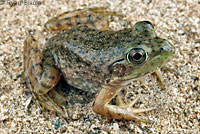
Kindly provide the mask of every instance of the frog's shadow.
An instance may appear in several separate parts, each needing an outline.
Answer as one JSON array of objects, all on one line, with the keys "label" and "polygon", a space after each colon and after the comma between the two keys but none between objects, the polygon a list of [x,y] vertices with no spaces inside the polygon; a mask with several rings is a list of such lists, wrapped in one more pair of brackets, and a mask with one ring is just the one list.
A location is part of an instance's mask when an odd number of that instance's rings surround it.
[{"label": "frog's shadow", "polygon": [[64,97],[66,98],[68,104],[69,102],[72,106],[73,105],[76,103],[84,104],[88,104],[89,102],[93,101],[95,97],[95,93],[92,93],[84,91],[80,89],[74,87],[68,84],[65,80],[63,76],[62,76],[59,82],[55,87],[54,89],[60,94]]}]

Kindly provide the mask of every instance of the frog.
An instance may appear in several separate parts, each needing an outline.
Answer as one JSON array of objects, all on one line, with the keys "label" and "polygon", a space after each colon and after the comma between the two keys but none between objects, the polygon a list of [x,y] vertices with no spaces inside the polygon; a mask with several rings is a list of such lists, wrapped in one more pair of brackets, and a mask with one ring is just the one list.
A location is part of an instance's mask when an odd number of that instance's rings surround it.
[{"label": "frog", "polygon": [[[24,75],[25,81],[29,89],[32,91],[39,102],[39,104],[48,109],[64,115],[65,113],[60,105],[65,99],[62,95],[55,90],[55,87],[59,82],[62,75],[65,80],[70,86],[89,92],[97,94],[93,106],[94,112],[106,117],[106,121],[110,121],[111,119],[128,120],[140,121],[145,122],[149,122],[149,120],[141,118],[138,114],[156,109],[156,107],[144,108],[133,108],[134,104],[141,98],[141,94],[127,104],[122,99],[120,92],[127,85],[133,81],[150,73],[154,72],[163,66],[171,60],[175,53],[175,49],[174,45],[165,39],[157,36],[155,32],[154,25],[149,21],[145,20],[136,22],[133,26],[116,31],[109,28],[109,17],[117,17],[122,18],[126,15],[110,11],[106,8],[102,7],[96,7],[94,8],[86,8],[65,12],[54,17],[46,22],[42,30],[35,30],[30,32],[24,43]],[[46,34],[43,33],[54,33],[53,38],[45,39]],[[111,101],[116,97],[116,104],[112,104]],[[39,47],[43,45],[43,48]]]}]

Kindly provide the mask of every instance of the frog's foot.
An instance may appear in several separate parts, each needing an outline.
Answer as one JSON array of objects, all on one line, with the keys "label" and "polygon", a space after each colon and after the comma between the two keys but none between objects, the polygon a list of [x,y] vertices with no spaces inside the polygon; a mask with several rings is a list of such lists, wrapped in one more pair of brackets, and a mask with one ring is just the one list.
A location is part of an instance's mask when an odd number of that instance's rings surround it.
[{"label": "frog's foot", "polygon": [[78,25],[83,24],[93,28],[95,28],[103,30],[107,30],[109,29],[108,27],[109,23],[108,20],[108,16],[115,16],[120,17],[124,17],[126,16],[115,12],[113,12],[107,11],[107,8],[88,8],[86,9],[80,9],[63,13],[49,20],[45,25],[45,29],[49,31],[67,30],[67,29],[78,26]]},{"label": "frog's foot", "polygon": [[142,96],[143,95],[138,95],[135,99],[130,102],[126,104],[124,102],[121,97],[122,96],[118,94],[117,98],[116,99],[116,105],[119,106],[124,109],[128,109],[131,114],[132,112],[132,115],[134,115],[135,120],[145,122],[153,122],[150,120],[143,119],[138,116],[137,115],[137,114],[145,112],[151,111],[155,109],[156,109],[156,107],[152,107],[143,109],[136,109],[132,107],[138,102],[138,101]]},{"label": "frog's foot", "polygon": [[59,114],[65,117],[64,114],[65,116],[65,113],[63,109],[62,110],[61,105],[65,103],[66,102],[66,98],[53,89],[48,93],[43,95],[37,95],[37,97],[40,103],[44,108],[49,110],[51,111],[58,112]]},{"label": "frog's foot", "polygon": [[94,106],[94,111],[102,115],[106,116],[108,122],[111,119],[118,119],[133,120],[145,122],[152,122],[149,120],[143,119],[138,116],[137,115],[137,114],[150,111],[156,109],[155,107],[148,108],[144,109],[137,109],[133,108],[133,105],[138,101],[141,96],[136,97],[133,101],[127,104],[124,104],[123,101],[118,98],[117,103],[117,105],[112,105],[108,103],[119,93],[120,89],[121,90],[120,86],[110,84],[100,91],[100,92],[96,98]]},{"label": "frog's foot", "polygon": [[40,103],[43,107],[43,108],[47,109],[51,111],[57,112],[62,115],[64,115],[64,112],[62,108],[55,102],[54,101],[48,94],[44,94],[46,95],[38,95],[37,97]]}]

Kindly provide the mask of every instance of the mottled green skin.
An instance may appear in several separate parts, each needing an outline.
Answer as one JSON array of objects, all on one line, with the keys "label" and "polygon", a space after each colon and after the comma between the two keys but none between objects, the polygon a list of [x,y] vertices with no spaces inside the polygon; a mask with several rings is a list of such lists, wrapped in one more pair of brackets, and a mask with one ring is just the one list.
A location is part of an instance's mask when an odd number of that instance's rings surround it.
[{"label": "mottled green skin", "polygon": [[[120,79],[126,81],[142,76],[155,70],[163,65],[169,61],[175,53],[175,49],[173,45],[166,40],[161,38],[157,37],[154,31],[153,25],[146,21],[142,21],[137,23],[131,28],[126,28],[122,30],[118,31],[102,31],[94,29],[89,28],[86,26],[78,26],[69,30],[50,39],[47,47],[44,51],[44,60],[45,58],[45,53],[51,52],[51,56],[53,56],[55,60],[57,65],[61,71],[67,82],[71,85],[77,88],[87,91],[93,92],[97,92],[104,84],[108,84],[110,80],[116,79]],[[126,58],[127,53],[134,48],[143,48],[148,55],[147,60],[142,64],[138,65],[129,63]],[[113,71],[113,65],[117,63],[123,66],[123,73],[115,73],[119,71],[117,70]]]}]

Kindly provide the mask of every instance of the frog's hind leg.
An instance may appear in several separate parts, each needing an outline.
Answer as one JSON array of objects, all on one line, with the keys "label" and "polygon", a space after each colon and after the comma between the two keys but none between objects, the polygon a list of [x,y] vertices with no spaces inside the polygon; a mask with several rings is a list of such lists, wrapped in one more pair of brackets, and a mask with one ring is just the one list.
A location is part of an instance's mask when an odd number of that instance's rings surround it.
[{"label": "frog's hind leg", "polygon": [[86,25],[90,27],[102,30],[106,30],[110,29],[108,27],[109,23],[108,20],[108,16],[111,16],[124,17],[124,15],[114,12],[107,11],[107,8],[89,8],[85,9],[80,9],[63,13],[49,20],[45,25],[45,29],[49,31],[66,30],[68,29],[76,26],[82,24]]},{"label": "frog's hind leg", "polygon": [[42,53],[39,47],[42,42],[42,39],[43,35],[38,31],[33,31],[27,38],[24,43],[24,74],[25,80],[29,89],[32,90],[32,91],[39,100],[40,104],[42,104],[46,108],[52,110],[60,112],[58,113],[63,113],[62,109],[56,103],[48,94],[49,91],[53,89],[53,87],[57,84],[60,79],[60,73],[52,56],[48,49],[44,49],[47,50],[43,52],[43,56]]},{"label": "frog's hind leg", "polygon": [[[96,97],[94,107],[93,106],[94,111],[102,115],[106,116],[108,122],[111,119],[118,119],[133,120],[145,122],[152,122],[149,120],[143,119],[139,116],[137,114],[150,111],[156,109],[155,107],[148,108],[144,109],[137,109],[133,108],[133,105],[138,101],[141,96],[136,97],[134,100],[127,104],[125,104],[122,100],[118,100],[116,101],[121,102],[116,105],[112,105],[108,103],[115,97],[115,96],[119,94],[119,93],[122,88],[120,84],[118,84],[122,82],[120,81],[114,81],[103,87],[103,88]],[[119,97],[118,99],[120,99]]]}]

